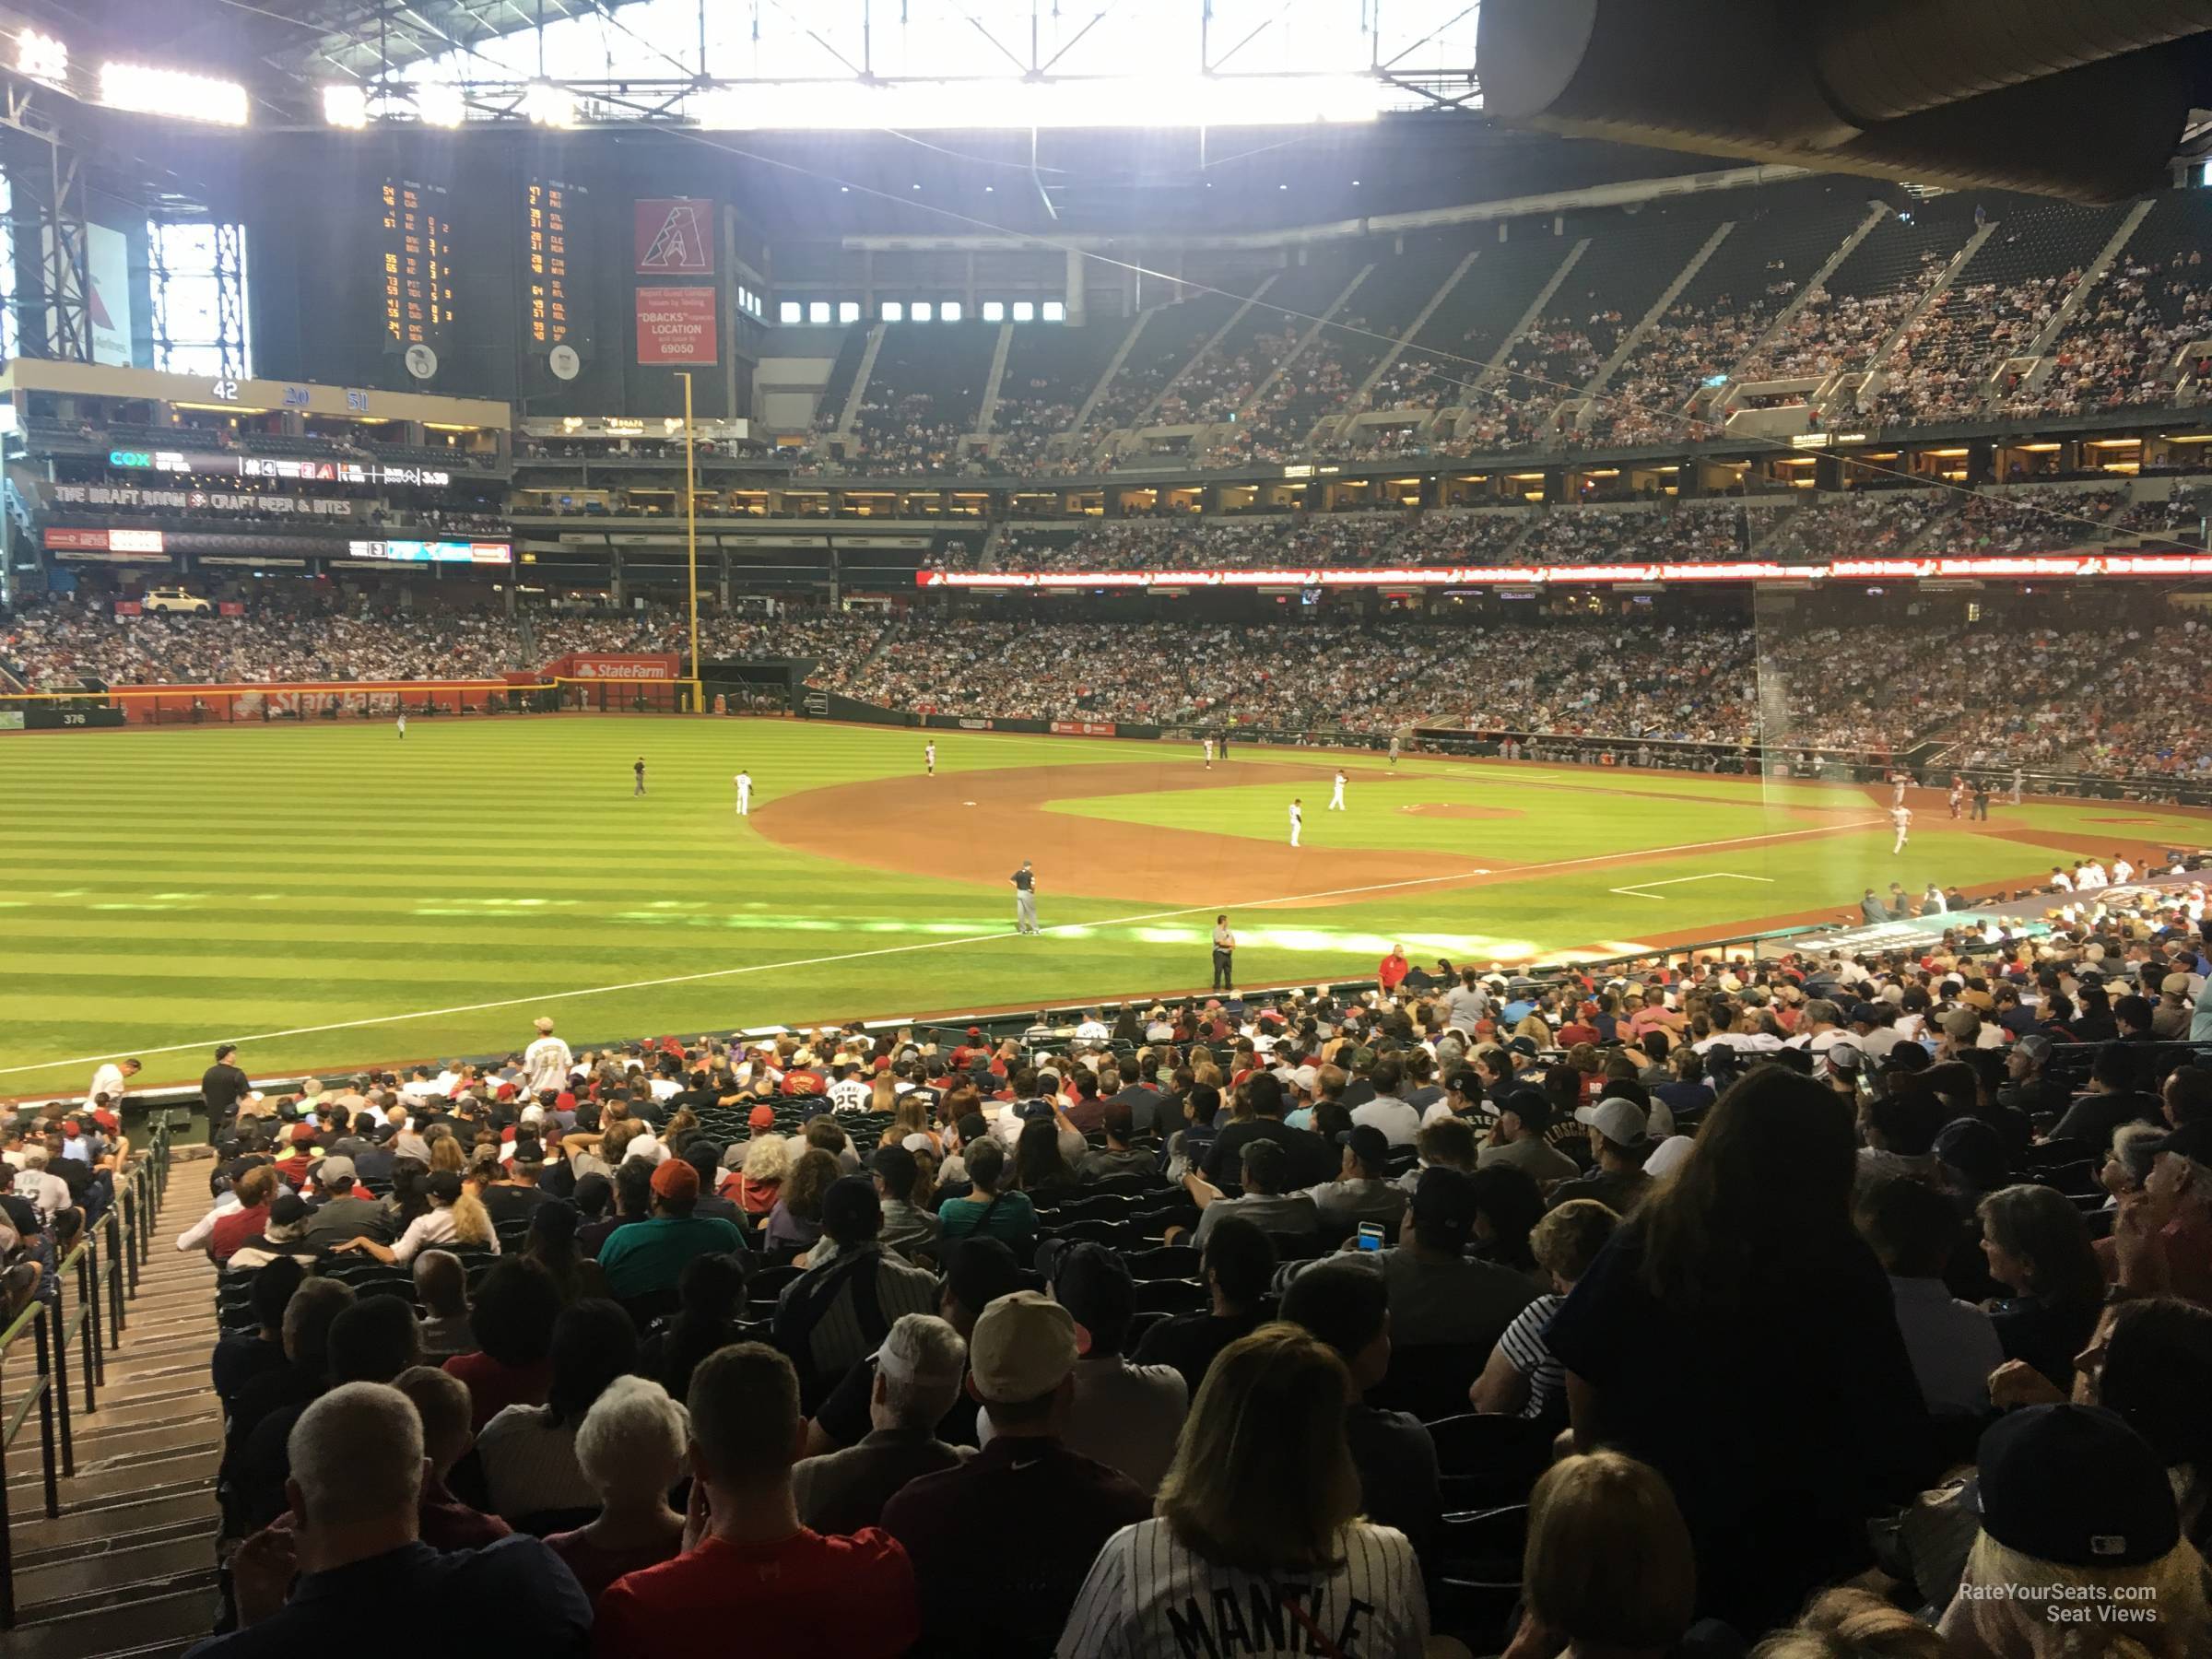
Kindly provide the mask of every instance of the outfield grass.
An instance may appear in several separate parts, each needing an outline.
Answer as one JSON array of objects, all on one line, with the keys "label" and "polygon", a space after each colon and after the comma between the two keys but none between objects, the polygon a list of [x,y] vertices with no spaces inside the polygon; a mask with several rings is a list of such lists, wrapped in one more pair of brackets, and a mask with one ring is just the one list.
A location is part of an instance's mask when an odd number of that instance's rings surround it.
[{"label": "outfield grass", "polygon": [[[911,776],[917,809],[948,801],[962,771],[1044,766],[1065,775],[1060,811],[1279,839],[1289,791],[1253,785],[1083,801],[1085,767],[1157,755],[1114,742],[940,732],[937,784],[919,778],[919,734],[791,723],[587,719],[415,723],[404,742],[384,724],[32,735],[0,741],[0,1094],[83,1086],[94,1055],[143,1053],[149,1082],[197,1077],[216,1039],[242,1040],[250,1070],[339,1065],[520,1046],[534,1014],[553,1013],[573,1041],[1064,1000],[1205,983],[1208,914],[1172,913],[1159,901],[1062,899],[1044,881],[1045,939],[1011,937],[1008,890],[844,865],[772,843],[733,816],[732,773],[749,768],[761,800],[838,782]],[[1922,823],[1905,859],[1890,859],[1887,828],[1818,840],[1759,840],[1805,829],[1799,807],[1872,809],[1863,791],[1571,769],[1480,769],[1408,759],[1392,778],[1360,759],[1346,815],[1305,782],[1309,845],[1413,849],[1535,866],[1528,879],[1241,913],[1240,976],[1249,983],[1364,975],[1394,937],[1418,952],[1488,959],[1628,942],[1853,901],[1866,884],[1983,881],[2047,868],[2058,853]],[[2203,821],[2130,807],[2041,806],[2022,812],[2023,829],[2197,840]],[[1397,812],[1412,804],[1455,803],[1521,815],[1465,819]],[[1239,749],[1241,760],[1312,768],[1327,756]],[[650,794],[632,799],[630,761],[645,754]],[[2102,830],[2091,820],[2124,812],[2153,822]],[[1586,860],[1680,847],[1619,865]]]}]

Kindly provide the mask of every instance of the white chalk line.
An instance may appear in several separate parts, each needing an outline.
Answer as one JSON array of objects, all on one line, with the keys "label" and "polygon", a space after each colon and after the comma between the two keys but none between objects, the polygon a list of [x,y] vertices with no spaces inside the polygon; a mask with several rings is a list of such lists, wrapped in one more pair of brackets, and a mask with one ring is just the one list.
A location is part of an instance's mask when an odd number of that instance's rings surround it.
[{"label": "white chalk line", "polygon": [[1773,878],[1738,874],[1732,872],[1712,872],[1609,888],[1611,894],[1656,899],[1662,897],[1649,889],[1666,886],[1723,879],[1772,884]]},{"label": "white chalk line", "polygon": [[[602,986],[586,987],[256,1033],[0,1067],[0,1077],[43,1071],[133,1057],[210,1049],[218,1040],[241,1045],[636,991],[1002,941],[1024,935],[1007,931],[773,962],[745,965]],[[1402,888],[1480,879],[1472,870],[1271,898],[1208,903],[1101,920],[1044,926],[1045,935],[1065,930],[1108,928],[1210,912],[1269,908]],[[1511,878],[1602,863],[1778,841],[1886,824],[1887,820],[1872,818],[1837,825],[1649,849],[1635,849],[1520,866],[1498,873]]]}]

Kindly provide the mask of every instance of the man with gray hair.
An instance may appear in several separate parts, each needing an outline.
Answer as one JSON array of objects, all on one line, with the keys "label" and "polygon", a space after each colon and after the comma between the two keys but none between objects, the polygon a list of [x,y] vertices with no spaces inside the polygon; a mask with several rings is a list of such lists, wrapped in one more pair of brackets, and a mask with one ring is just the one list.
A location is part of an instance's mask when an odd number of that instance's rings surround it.
[{"label": "man with gray hair", "polygon": [[1842,1027],[1842,1011],[1835,1002],[1823,998],[1815,998],[1805,1005],[1799,1030],[1783,1046],[1804,1049],[1816,1055],[1823,1053],[1838,1041],[1850,1035]]},{"label": "man with gray hair", "polygon": [[871,1432],[854,1446],[799,1462],[793,1470],[794,1492],[802,1524],[822,1534],[852,1533],[878,1524],[884,1504],[912,1478],[957,1465],[968,1453],[937,1439],[937,1427],[959,1399],[965,1373],[966,1343],[948,1322],[934,1314],[908,1313],[896,1320],[878,1352],[870,1402]]},{"label": "man with gray hair", "polygon": [[310,1652],[324,1659],[386,1659],[395,1643],[412,1640],[449,1653],[513,1651],[583,1659],[588,1651],[593,1610],[571,1572],[540,1540],[517,1534],[481,1549],[440,1552],[420,1540],[418,1507],[427,1465],[421,1422],[408,1396],[385,1383],[352,1382],[332,1389],[309,1406],[289,1432],[288,1525],[264,1529],[242,1544],[231,1565],[240,1628],[191,1649],[193,1659],[290,1659]]}]

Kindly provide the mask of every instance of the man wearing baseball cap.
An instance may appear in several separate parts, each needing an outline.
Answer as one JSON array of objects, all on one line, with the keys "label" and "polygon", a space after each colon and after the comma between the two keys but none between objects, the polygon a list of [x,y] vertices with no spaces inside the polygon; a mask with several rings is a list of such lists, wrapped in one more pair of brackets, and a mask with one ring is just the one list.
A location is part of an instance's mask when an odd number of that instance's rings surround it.
[{"label": "man wearing baseball cap", "polygon": [[350,1157],[333,1155],[324,1159],[315,1166],[314,1183],[321,1199],[312,1208],[304,1242],[320,1251],[364,1234],[388,1243],[391,1234],[385,1205],[359,1184],[355,1162]]},{"label": "man wearing baseball cap", "polygon": [[1998,1087],[1997,1104],[2025,1113],[2030,1120],[2042,1113],[2054,1116],[2065,1112],[2072,1098],[2065,1087],[2047,1074],[2055,1048],[2051,1038],[2038,1031],[2016,1038],[2006,1055],[2006,1082]]},{"label": "man wearing baseball cap", "polygon": [[1642,1166],[1654,1144],[1648,1134],[1648,1115],[1636,1102],[1616,1095],[1576,1110],[1575,1118],[1587,1128],[1594,1167],[1591,1173],[1559,1184],[1549,1194],[1548,1207],[1579,1198],[1594,1199],[1625,1217],[1652,1183]]},{"label": "man wearing baseball cap", "polygon": [[1393,1343],[1408,1347],[1452,1343],[1488,1349],[1538,1292],[1533,1279],[1515,1269],[1466,1258],[1478,1210],[1475,1180],[1464,1171],[1434,1166],[1428,1171],[1414,1194],[1395,1246],[1377,1252],[1342,1252],[1317,1264],[1292,1264],[1287,1279],[1315,1267],[1340,1270],[1356,1266],[1381,1273],[1387,1286]]},{"label": "man wearing baseball cap", "polygon": [[1575,1179],[1581,1172],[1579,1166],[1547,1139],[1553,1120],[1548,1099],[1536,1089],[1512,1089],[1497,1101],[1497,1114],[1477,1159],[1478,1169],[1502,1163],[1521,1170],[1540,1183]]},{"label": "man wearing baseball cap", "polygon": [[1403,1216],[1406,1195],[1402,1188],[1388,1180],[1390,1143],[1381,1129],[1360,1124],[1338,1135],[1343,1147],[1337,1179],[1304,1189],[1319,1209],[1324,1240],[1351,1236],[1361,1223],[1371,1221],[1394,1230]]},{"label": "man wearing baseball cap", "polygon": [[749,1254],[742,1231],[726,1218],[693,1215],[700,1193],[699,1174],[693,1164],[673,1157],[656,1167],[651,1179],[652,1208],[646,1219],[613,1230],[602,1246],[598,1259],[608,1282],[608,1293],[620,1301],[675,1290],[684,1266],[695,1256],[711,1253]]},{"label": "man wearing baseball cap", "polygon": [[883,1512],[883,1529],[906,1547],[922,1590],[924,1643],[930,1652],[974,1651],[976,1626],[987,1626],[1001,1650],[1050,1652],[1099,1552],[1111,1535],[1150,1515],[1151,1498],[1126,1477],[1070,1449],[1063,1439],[1077,1399],[1076,1368],[1090,1338],[1067,1307],[1038,1292],[1023,1290],[994,1300],[977,1320],[970,1340],[968,1389],[990,1423],[989,1445],[959,1467],[917,1477],[889,1500]]}]

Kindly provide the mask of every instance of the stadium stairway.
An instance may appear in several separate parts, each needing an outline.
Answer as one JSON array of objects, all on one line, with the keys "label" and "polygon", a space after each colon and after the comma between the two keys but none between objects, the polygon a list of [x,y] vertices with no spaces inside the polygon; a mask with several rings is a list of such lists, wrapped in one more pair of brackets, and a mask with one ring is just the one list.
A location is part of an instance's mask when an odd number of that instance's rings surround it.
[{"label": "stadium stairway", "polygon": [[[45,1513],[36,1411],[7,1456],[6,1488],[18,1623],[0,1640],[8,1659],[168,1659],[210,1631],[217,1610],[215,1477],[222,1438],[221,1413],[209,1385],[208,1361],[217,1335],[214,1267],[202,1253],[177,1252],[174,1235],[198,1219],[210,1203],[205,1160],[170,1163],[164,1200],[146,1223],[153,1231],[119,1339],[111,1335],[93,1411],[83,1413],[83,1379],[74,1365],[69,1374],[75,1470],[58,1478],[59,1518]],[[12,1415],[33,1371],[10,1351],[3,1413]]]}]

